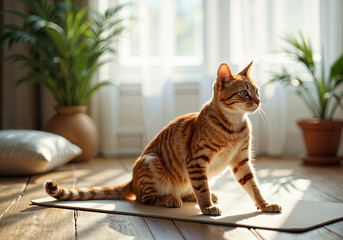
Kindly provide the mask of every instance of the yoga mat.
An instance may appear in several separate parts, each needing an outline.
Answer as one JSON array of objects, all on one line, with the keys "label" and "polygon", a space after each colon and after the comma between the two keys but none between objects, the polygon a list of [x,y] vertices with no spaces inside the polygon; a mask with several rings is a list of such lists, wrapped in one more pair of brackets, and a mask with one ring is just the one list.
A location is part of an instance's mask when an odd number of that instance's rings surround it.
[{"label": "yoga mat", "polygon": [[217,204],[222,210],[222,215],[218,216],[208,216],[202,215],[198,205],[191,202],[185,202],[181,208],[170,208],[155,206],[144,205],[134,201],[112,200],[63,201],[58,201],[51,197],[37,199],[32,201],[33,204],[45,206],[73,209],[102,212],[152,217],[187,221],[214,224],[273,230],[295,232],[302,232],[331,223],[338,221],[343,220],[343,203],[320,202],[279,198],[268,198],[269,201],[277,203],[282,206],[282,213],[264,213],[258,210],[253,202],[247,195],[230,193],[215,192],[219,199]]}]

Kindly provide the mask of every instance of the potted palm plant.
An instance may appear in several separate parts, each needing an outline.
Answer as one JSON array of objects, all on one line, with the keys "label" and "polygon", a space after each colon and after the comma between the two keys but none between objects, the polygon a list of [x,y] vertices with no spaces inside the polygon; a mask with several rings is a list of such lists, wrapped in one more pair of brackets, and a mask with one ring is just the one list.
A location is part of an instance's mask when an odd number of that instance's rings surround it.
[{"label": "potted palm plant", "polygon": [[79,8],[70,0],[49,3],[49,0],[21,0],[27,8],[28,12],[7,11],[7,13],[16,15],[24,20],[22,25],[6,24],[0,27],[1,32],[0,43],[7,41],[9,48],[19,43],[28,45],[30,49],[30,54],[13,54],[8,57],[9,60],[22,62],[22,67],[32,68],[32,72],[23,78],[18,80],[17,84],[26,83],[37,83],[49,90],[57,103],[56,114],[48,123],[45,130],[64,136],[82,149],[84,153],[76,160],[85,160],[94,156],[98,146],[98,132],[92,119],[86,114],[87,108],[87,103],[94,92],[111,83],[106,81],[93,84],[91,80],[93,75],[107,60],[102,59],[105,53],[115,53],[113,42],[123,30],[122,20],[117,16],[124,5],[118,5],[102,13],[88,7]]},{"label": "potted palm plant", "polygon": [[341,131],[343,124],[342,120],[333,119],[335,113],[339,107],[343,109],[342,101],[343,97],[342,83],[343,81],[343,53],[332,65],[328,75],[325,73],[323,60],[321,63],[321,73],[319,73],[313,58],[313,52],[310,43],[305,40],[302,34],[297,37],[291,35],[284,38],[289,47],[283,50],[295,60],[301,63],[306,67],[312,78],[312,81],[307,81],[283,68],[282,72],[272,73],[272,78],[270,82],[279,82],[293,89],[298,96],[302,99],[312,114],[312,118],[298,121],[297,124],[302,130],[307,153],[301,157],[302,161],[306,164],[339,164],[342,157],[337,155],[341,136]]}]

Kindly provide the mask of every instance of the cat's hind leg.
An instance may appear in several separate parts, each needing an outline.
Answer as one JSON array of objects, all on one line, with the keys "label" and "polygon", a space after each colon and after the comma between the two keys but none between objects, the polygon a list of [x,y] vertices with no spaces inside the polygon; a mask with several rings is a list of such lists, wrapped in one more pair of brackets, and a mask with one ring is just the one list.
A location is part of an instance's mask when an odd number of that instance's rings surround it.
[{"label": "cat's hind leg", "polygon": [[192,193],[182,198],[183,201],[188,202],[196,202],[197,201],[196,196],[194,193]]},{"label": "cat's hind leg", "polygon": [[182,206],[182,202],[183,203],[181,198],[176,196],[166,196],[150,195],[146,195],[148,196],[144,196],[138,200],[142,202],[142,203],[148,205],[163,206],[171,208],[178,208]]},{"label": "cat's hind leg", "polygon": [[169,207],[181,207],[183,202],[180,197],[173,193],[174,188],[177,188],[177,183],[173,180],[169,171],[166,167],[162,162],[159,156],[155,154],[150,154],[142,156],[137,162],[133,170],[134,187],[138,202],[148,205],[153,205]]}]

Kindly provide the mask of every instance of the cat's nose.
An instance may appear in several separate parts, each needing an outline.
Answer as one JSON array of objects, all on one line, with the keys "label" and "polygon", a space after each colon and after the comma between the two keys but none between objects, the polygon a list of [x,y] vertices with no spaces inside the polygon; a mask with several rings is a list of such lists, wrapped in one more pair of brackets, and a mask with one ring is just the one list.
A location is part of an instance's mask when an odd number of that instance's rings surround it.
[{"label": "cat's nose", "polygon": [[260,103],[260,100],[256,98],[256,100],[255,98],[253,102],[257,105],[261,104]]}]

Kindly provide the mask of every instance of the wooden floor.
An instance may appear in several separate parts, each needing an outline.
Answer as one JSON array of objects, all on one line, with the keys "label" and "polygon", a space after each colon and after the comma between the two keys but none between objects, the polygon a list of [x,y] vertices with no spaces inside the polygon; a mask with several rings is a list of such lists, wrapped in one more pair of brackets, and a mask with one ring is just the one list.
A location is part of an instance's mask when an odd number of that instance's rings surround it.
[{"label": "wooden floor", "polygon": [[[65,165],[57,170],[43,175],[13,178],[0,178],[0,239],[122,239],[192,239],[196,240],[205,239],[323,239],[343,239],[343,221],[332,224],[303,233],[297,234],[265,230],[205,224],[132,216],[52,208],[47,208],[30,204],[30,200],[46,196],[42,186],[46,179],[55,179],[64,186],[71,187],[110,185],[123,183],[132,178],[130,174],[134,159],[95,159],[87,163],[77,163]],[[308,200],[334,202],[343,202],[343,166],[329,167],[310,167],[301,165],[298,159],[257,159],[255,164],[257,176],[265,196],[269,195]],[[243,192],[240,186],[232,177],[230,171],[212,184],[212,191]]]}]

